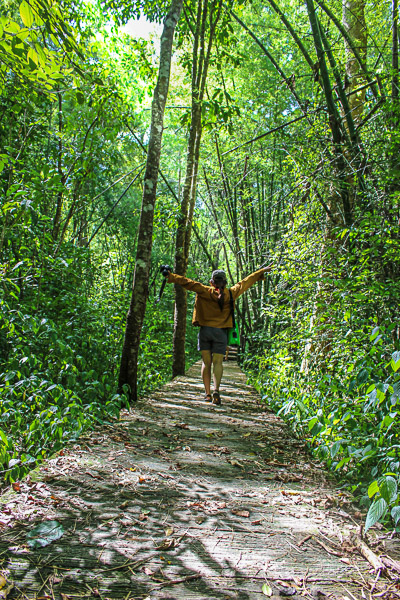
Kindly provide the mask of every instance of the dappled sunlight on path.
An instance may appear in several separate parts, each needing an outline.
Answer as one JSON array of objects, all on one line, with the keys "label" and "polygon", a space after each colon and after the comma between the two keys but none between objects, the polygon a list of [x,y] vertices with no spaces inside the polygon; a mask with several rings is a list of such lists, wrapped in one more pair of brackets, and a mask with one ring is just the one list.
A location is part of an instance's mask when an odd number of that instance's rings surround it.
[{"label": "dappled sunlight on path", "polygon": [[[369,573],[370,565],[354,552],[349,540],[357,526],[345,497],[330,484],[323,469],[316,465],[278,417],[267,410],[236,364],[228,363],[225,369],[221,408],[203,402],[199,363],[193,366],[185,377],[177,378],[124,414],[120,422],[103,427],[48,461],[20,486],[18,493],[7,493],[2,499],[4,514],[10,517],[0,545],[2,567],[15,585],[8,598],[45,598],[66,600],[85,597],[139,599],[259,599],[278,596],[307,597],[363,598],[373,584],[374,574]],[[27,534],[38,522],[54,519],[63,526],[64,535],[47,547],[31,550],[27,545]]]}]

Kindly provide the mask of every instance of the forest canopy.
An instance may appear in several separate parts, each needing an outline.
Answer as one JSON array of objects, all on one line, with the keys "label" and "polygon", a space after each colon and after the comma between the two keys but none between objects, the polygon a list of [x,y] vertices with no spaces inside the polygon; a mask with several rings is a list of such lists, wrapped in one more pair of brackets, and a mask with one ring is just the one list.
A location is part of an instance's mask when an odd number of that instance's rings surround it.
[{"label": "forest canopy", "polygon": [[[0,470],[5,481],[17,481],[38,462],[90,427],[119,415],[120,409],[197,361],[195,346],[196,330],[190,325],[193,297],[168,285],[159,303],[160,265],[169,264],[177,273],[208,284],[212,269],[224,268],[232,284],[266,264],[274,267],[261,286],[252,288],[236,307],[240,333],[240,362],[265,402],[282,416],[368,510],[367,528],[380,519],[399,523],[400,298],[400,135],[398,3],[363,0],[276,0],[254,1],[191,0],[168,3],[99,1],[3,0],[0,22],[0,269]],[[133,370],[123,357],[131,349],[126,314],[140,283],[140,325],[134,325],[136,350]],[[124,25],[140,17],[159,24],[160,36],[131,37]],[[172,47],[171,74],[166,77],[162,67],[167,33]],[[155,183],[151,208],[145,192],[151,166]],[[154,121],[157,93],[164,101],[159,127]]]}]

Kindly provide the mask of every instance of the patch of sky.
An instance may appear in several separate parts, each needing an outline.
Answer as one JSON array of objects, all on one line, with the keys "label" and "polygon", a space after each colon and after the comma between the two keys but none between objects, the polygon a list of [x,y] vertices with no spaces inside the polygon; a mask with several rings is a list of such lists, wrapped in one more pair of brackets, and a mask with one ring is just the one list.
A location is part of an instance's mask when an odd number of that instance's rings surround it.
[{"label": "patch of sky", "polygon": [[158,37],[161,35],[162,27],[160,24],[148,21],[146,18],[142,17],[140,19],[136,20],[133,19],[129,20],[127,24],[121,27],[121,31],[130,35],[136,39],[150,39],[153,37]]}]

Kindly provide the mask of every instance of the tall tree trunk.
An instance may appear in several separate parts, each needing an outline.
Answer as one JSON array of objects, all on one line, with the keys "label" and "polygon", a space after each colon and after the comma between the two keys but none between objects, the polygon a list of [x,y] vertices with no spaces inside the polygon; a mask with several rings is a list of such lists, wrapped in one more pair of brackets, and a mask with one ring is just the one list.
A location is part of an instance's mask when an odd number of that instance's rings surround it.
[{"label": "tall tree trunk", "polygon": [[[188,142],[186,171],[176,237],[175,262],[174,272],[185,276],[189,257],[190,242],[193,216],[196,194],[196,189],[202,128],[201,114],[210,57],[216,26],[220,17],[221,3],[216,8],[207,0],[198,0],[197,12],[193,46],[191,123]],[[187,300],[186,291],[180,285],[175,285],[175,304],[173,350],[173,362],[172,373],[174,377],[185,373],[185,351]]]},{"label": "tall tree trunk", "polygon": [[[392,96],[394,104],[399,98],[399,29],[398,25],[399,13],[398,0],[392,0],[392,74]],[[398,121],[398,114],[397,119]]]},{"label": "tall tree trunk", "polygon": [[[363,64],[366,64],[367,44],[367,31],[365,17],[365,0],[343,0],[343,24],[349,37],[352,41],[352,46],[357,49],[358,54]],[[361,120],[366,94],[366,88],[362,89],[356,93],[352,93],[358,87],[360,87],[364,80],[364,74],[361,69],[360,62],[355,55],[353,50],[345,38],[346,64],[346,89],[350,94],[348,100],[354,123],[357,126]]]},{"label": "tall tree trunk", "polygon": [[[60,91],[57,92],[58,100],[58,133],[59,137],[58,142],[58,158],[57,156],[58,173],[60,177],[60,183],[63,187],[66,181],[62,163],[63,157],[63,141],[62,137],[63,133],[63,115],[62,96]],[[57,195],[56,212],[53,221],[53,228],[52,235],[55,241],[58,238],[62,213],[63,199],[64,191],[62,186]]]},{"label": "tall tree trunk", "polygon": [[174,32],[182,9],[183,0],[172,0],[169,11],[165,19],[161,42],[159,69],[158,79],[153,98],[150,135],[144,181],[140,222],[139,227],[134,278],[132,295],[128,313],[119,375],[118,388],[121,391],[126,383],[129,387],[129,396],[131,401],[137,401],[137,365],[141,332],[149,290],[149,274],[151,257],[154,213],[160,159],[165,107],[168,94]]}]

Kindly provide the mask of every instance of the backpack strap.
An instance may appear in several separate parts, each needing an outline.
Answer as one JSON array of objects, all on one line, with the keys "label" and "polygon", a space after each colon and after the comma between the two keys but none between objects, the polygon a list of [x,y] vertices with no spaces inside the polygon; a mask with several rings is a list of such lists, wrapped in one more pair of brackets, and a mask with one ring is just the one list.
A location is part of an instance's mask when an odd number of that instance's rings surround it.
[{"label": "backpack strap", "polygon": [[234,310],[234,305],[233,296],[231,291],[229,288],[230,302],[230,308],[232,319],[232,325],[234,329],[236,326]]}]

